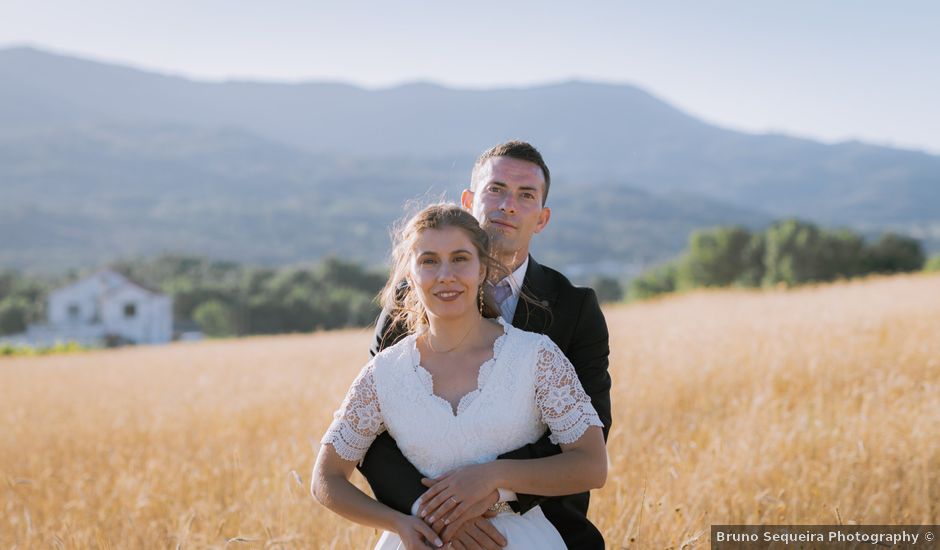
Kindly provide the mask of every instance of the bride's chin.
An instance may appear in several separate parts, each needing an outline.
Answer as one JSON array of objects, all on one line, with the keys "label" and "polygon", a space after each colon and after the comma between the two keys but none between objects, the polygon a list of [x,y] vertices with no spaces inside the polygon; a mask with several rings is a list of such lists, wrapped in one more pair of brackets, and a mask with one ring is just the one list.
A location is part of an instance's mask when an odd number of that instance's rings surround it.
[{"label": "bride's chin", "polygon": [[466,316],[472,308],[465,304],[463,308],[458,304],[449,304],[443,307],[439,305],[432,307],[426,307],[426,310],[430,315],[442,320],[446,320],[457,319]]},{"label": "bride's chin", "polygon": [[447,310],[442,308],[437,310],[429,310],[430,315],[442,320],[449,320],[456,319],[460,318],[464,316],[466,312],[462,310],[461,311]]}]

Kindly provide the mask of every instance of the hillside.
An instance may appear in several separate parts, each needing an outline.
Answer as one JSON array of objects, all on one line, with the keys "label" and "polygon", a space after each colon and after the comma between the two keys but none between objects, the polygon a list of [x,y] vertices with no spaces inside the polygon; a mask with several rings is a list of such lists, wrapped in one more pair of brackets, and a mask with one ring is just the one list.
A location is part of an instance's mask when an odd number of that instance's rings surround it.
[{"label": "hillside", "polygon": [[[929,249],[940,250],[940,217],[933,206],[940,203],[940,156],[851,142],[831,145],[779,135],[753,135],[708,125],[635,86],[574,81],[521,88],[464,91],[421,82],[376,90],[338,83],[204,82],[24,48],[0,49],[0,209],[2,229],[19,237],[19,249],[0,248],[0,261],[24,267],[61,268],[81,258],[96,262],[116,254],[136,254],[171,248],[260,262],[302,261],[331,252],[332,243],[372,263],[381,263],[385,246],[374,237],[401,213],[401,201],[427,192],[457,195],[478,152],[510,137],[522,137],[542,148],[557,181],[556,209],[580,212],[578,219],[557,228],[560,235],[591,236],[584,253],[553,243],[542,252],[548,261],[593,265],[611,263],[623,270],[679,253],[690,228],[717,223],[761,224],[780,216],[798,216],[823,224],[849,225],[872,233],[888,226],[924,238]],[[589,213],[591,199],[618,207],[615,212],[643,212],[642,220],[599,223]],[[293,242],[293,236],[310,228],[311,218],[325,221],[310,241]],[[226,238],[235,235],[246,247],[233,252]],[[336,220],[357,220],[364,208],[367,220],[350,227]],[[68,197],[85,202],[63,207]]]},{"label": "hillside", "polygon": [[[164,251],[185,252],[248,263],[275,265],[312,261],[331,254],[377,266],[386,259],[390,246],[389,225],[403,215],[406,200],[457,199],[469,176],[448,163],[398,159],[360,159],[309,154],[238,130],[201,130],[190,127],[117,125],[35,131],[22,137],[0,137],[0,234],[14,236],[0,244],[0,265],[52,271],[104,263],[119,257],[150,256]],[[562,180],[553,187],[550,205],[556,209],[545,239],[536,239],[534,251],[547,262],[589,272],[607,269],[620,274],[672,256],[684,248],[687,233],[698,227],[732,222],[756,227],[770,219],[764,215],[709,199],[688,200],[681,195],[657,195],[624,186],[586,183],[577,186]]]}]

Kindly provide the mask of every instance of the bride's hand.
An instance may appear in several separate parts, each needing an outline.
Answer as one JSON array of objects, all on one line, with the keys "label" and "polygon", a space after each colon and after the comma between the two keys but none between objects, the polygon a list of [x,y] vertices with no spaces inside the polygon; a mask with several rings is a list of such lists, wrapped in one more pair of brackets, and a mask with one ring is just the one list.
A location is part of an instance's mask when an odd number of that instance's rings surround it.
[{"label": "bride's hand", "polygon": [[[440,477],[433,479],[422,479],[422,483],[431,488],[419,498],[419,516],[427,519],[430,524],[443,517],[446,525],[455,522],[458,518],[465,519],[471,517],[468,512],[475,512],[473,516],[479,515],[492,504],[491,495],[496,492],[496,486],[487,464],[471,465],[456,469]],[[488,503],[482,509],[478,509],[483,502]]]},{"label": "bride's hand", "polygon": [[439,548],[443,546],[443,542],[430,526],[419,518],[413,516],[401,514],[397,519],[395,525],[395,530],[401,539],[404,546],[407,550],[418,549]]}]

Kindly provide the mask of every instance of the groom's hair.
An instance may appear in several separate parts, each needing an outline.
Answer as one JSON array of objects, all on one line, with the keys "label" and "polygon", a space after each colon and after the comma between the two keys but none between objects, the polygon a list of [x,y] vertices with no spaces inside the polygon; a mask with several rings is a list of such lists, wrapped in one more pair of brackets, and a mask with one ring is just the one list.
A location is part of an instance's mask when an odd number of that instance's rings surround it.
[{"label": "groom's hair", "polygon": [[511,140],[492,147],[482,153],[475,163],[471,175],[471,191],[476,191],[478,172],[485,162],[490,158],[507,157],[532,163],[538,166],[542,171],[545,183],[542,201],[543,207],[547,200],[550,184],[550,172],[540,152],[528,142],[517,140]]}]

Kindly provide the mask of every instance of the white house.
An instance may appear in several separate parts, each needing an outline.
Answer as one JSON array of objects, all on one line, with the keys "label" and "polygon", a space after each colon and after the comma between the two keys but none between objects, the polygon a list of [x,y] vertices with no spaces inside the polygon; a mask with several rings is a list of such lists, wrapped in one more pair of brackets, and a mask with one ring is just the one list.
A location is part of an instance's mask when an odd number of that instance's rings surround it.
[{"label": "white house", "polygon": [[47,346],[59,342],[74,341],[84,345],[96,346],[111,342],[126,342],[140,344],[156,344],[169,342],[172,338],[172,300],[169,296],[143,286],[114,271],[107,269],[52,292],[49,297],[47,311],[47,325],[30,325],[25,333],[3,339],[17,343],[23,343],[35,346]]}]

